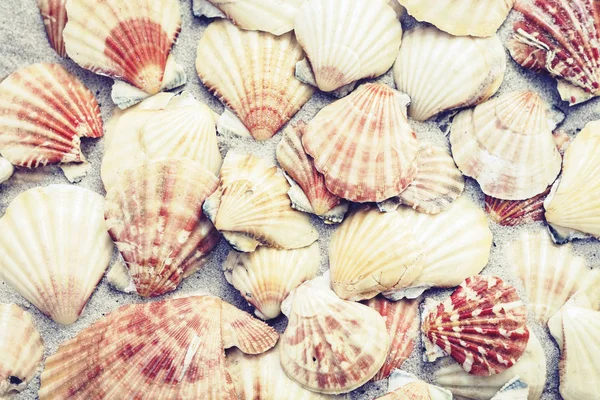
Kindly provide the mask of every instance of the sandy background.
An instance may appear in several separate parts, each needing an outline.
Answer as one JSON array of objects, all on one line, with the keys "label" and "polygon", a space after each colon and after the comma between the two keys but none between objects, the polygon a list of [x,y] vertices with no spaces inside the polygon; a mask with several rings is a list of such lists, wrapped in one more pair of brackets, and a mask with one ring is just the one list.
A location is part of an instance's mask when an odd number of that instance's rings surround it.
[{"label": "sandy background", "polygon": [[[21,67],[37,62],[57,62],[82,79],[95,94],[100,102],[104,122],[108,121],[114,109],[110,98],[111,80],[95,75],[56,55],[48,43],[35,0],[2,0],[0,4],[0,79]],[[113,291],[103,278],[79,320],[71,326],[60,326],[44,316],[5,283],[0,281],[0,302],[18,304],[30,310],[45,342],[46,356],[54,353],[60,343],[73,337],[80,331],[112,310],[124,304],[143,301],[138,297]],[[588,122],[599,118],[598,101],[594,100],[569,109],[560,99],[555,89],[556,84],[553,79],[523,70],[508,56],[508,72],[499,93],[520,89],[536,90],[549,102],[568,114],[561,129],[572,136]],[[188,83],[185,88],[216,111],[221,112],[223,107],[202,85],[196,75],[194,65],[197,43],[209,21],[191,16],[191,0],[181,0],[183,25],[174,53],[179,64],[185,67],[188,77]],[[229,250],[228,245],[222,239],[205,268],[183,282],[176,295],[205,291],[219,296],[243,309],[252,312],[237,291],[227,284],[221,271],[221,266]],[[50,167],[30,173],[20,172],[0,187],[0,216],[16,195],[32,187],[58,183],[69,183],[58,168]],[[483,273],[497,275],[520,288],[519,283],[502,254],[502,248],[516,238],[518,232],[524,229],[534,230],[540,228],[536,224],[518,229],[503,228],[490,223],[494,238],[490,261]],[[557,347],[545,328],[531,321],[530,325],[543,344],[547,358],[548,379],[543,399],[558,399]],[[268,141],[261,142],[235,137],[218,137],[223,156],[230,148],[240,152],[250,152],[274,162],[274,150],[280,139],[280,134]],[[103,140],[84,140],[82,148],[92,165],[92,170],[79,185],[105,195],[100,178],[100,167],[103,151]],[[425,123],[412,123],[421,139],[447,147],[449,142],[438,127],[447,125],[447,116]],[[415,351],[402,368],[428,380],[436,364],[425,366],[420,359],[422,349],[418,342]],[[294,118],[308,121],[323,107],[334,99],[318,92]],[[594,241],[581,241],[574,244],[576,253],[587,258],[589,266],[597,267],[599,244]],[[325,225],[315,217],[313,221],[319,230],[323,264],[321,270],[327,269],[327,250],[330,237],[335,228]],[[385,382],[377,384],[368,384],[352,393],[353,399],[371,399],[386,392]],[[483,206],[483,196],[475,182],[469,179],[465,193]],[[35,399],[39,383],[39,375],[25,392],[15,398],[21,399]],[[501,40],[506,43],[515,15],[511,15],[500,31]],[[429,297],[445,298],[452,290],[426,292]],[[278,330],[284,329],[286,321],[282,316],[273,323]],[[405,15],[403,25],[406,30],[414,25],[415,21]],[[389,73],[380,79],[393,86],[393,81]],[[0,232],[3,236],[11,232]]]}]

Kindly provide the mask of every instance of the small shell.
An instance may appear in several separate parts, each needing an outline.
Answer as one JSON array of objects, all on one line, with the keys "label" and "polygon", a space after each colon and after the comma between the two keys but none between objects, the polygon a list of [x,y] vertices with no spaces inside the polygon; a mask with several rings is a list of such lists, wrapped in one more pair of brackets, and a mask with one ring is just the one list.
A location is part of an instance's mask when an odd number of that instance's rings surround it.
[{"label": "small shell", "polygon": [[39,370],[44,352],[43,342],[30,314],[14,304],[0,304],[0,398],[7,398],[12,394],[23,391]]},{"label": "small shell", "polygon": [[[211,23],[204,33],[198,45],[196,67],[199,77],[211,92],[215,93],[224,104],[232,110],[256,140],[267,140],[279,131],[311,97],[314,91],[311,87],[300,82],[294,76],[295,65],[302,57],[303,51],[291,32],[278,37],[267,33],[246,31],[241,30],[228,21],[222,20]],[[222,74],[225,69],[228,73]]]},{"label": "small shell", "polygon": [[419,301],[415,300],[401,300],[394,303],[379,296],[368,301],[366,304],[380,313],[384,318],[389,336],[391,340],[389,352],[386,361],[383,366],[373,378],[373,381],[384,380],[390,375],[394,369],[401,367],[403,363],[410,355],[414,348],[419,329],[419,322],[418,315]]},{"label": "small shell", "polygon": [[234,328],[238,333],[251,333],[262,346],[261,351],[266,351],[276,344],[278,335],[273,329],[257,320],[253,326],[241,324],[234,327],[224,326],[223,321],[231,306],[216,297],[208,296],[194,296],[156,302],[123,306],[82,331],[74,338],[61,345],[56,353],[47,359],[41,379],[40,400],[110,398],[114,399],[137,398],[199,399],[213,400],[235,399],[236,395],[231,376],[226,369],[223,331]]},{"label": "small shell", "polygon": [[208,198],[203,207],[205,213],[225,238],[236,250],[250,252],[255,250],[259,245],[282,249],[294,249],[308,246],[318,239],[318,233],[311,223],[309,216],[291,208],[287,192],[291,188],[286,180],[276,167],[259,158],[249,155],[241,155],[230,151],[227,155],[221,170],[219,187],[213,195]]},{"label": "small shell", "polygon": [[119,257],[111,267],[106,275],[107,282],[112,288],[118,291],[125,293],[137,293],[135,283],[130,274],[126,264],[122,257]]},{"label": "small shell", "polygon": [[426,338],[456,360],[466,372],[479,376],[486,376],[498,374],[514,365],[522,355],[527,345],[529,334],[526,324],[526,310],[515,289],[496,277],[479,275],[466,279],[448,299],[440,303],[425,316],[421,329]]},{"label": "small shell", "polygon": [[534,92],[525,91],[508,93],[480,105],[474,109],[461,112],[453,120],[450,137],[453,156],[458,166],[464,174],[477,180],[485,194],[504,200],[524,200],[541,193],[552,184],[560,172],[562,159],[556,147],[552,134],[555,124],[552,119],[549,106]]},{"label": "small shell", "polygon": [[365,207],[354,212],[343,222],[333,235],[330,245],[330,259],[331,281],[333,289],[340,298],[355,301],[372,298],[382,292],[392,291],[408,287],[420,274],[423,268],[425,255],[422,247],[409,229],[405,229],[402,218],[396,213],[381,213],[375,208]]},{"label": "small shell", "polygon": [[444,389],[427,383],[412,375],[398,369],[392,373],[390,377],[388,391],[391,392],[377,399],[378,400],[452,400],[452,393]]},{"label": "small shell", "polygon": [[442,30],[456,36],[469,36],[486,37],[494,35],[507,17],[516,0],[489,0],[485,1],[475,0],[398,0],[407,9],[408,13],[418,20],[428,22]]},{"label": "small shell", "polygon": [[289,377],[311,391],[334,394],[350,392],[370,380],[384,364],[389,350],[389,339],[384,320],[378,312],[364,305],[339,299],[329,287],[327,277],[319,277],[300,286],[286,300],[291,306],[291,310],[287,314],[289,321],[286,329],[281,338],[280,356],[283,369]]},{"label": "small shell", "polygon": [[103,134],[102,121],[98,104],[93,94],[75,77],[58,64],[36,64],[23,68],[9,75],[0,85],[0,153],[15,166],[34,168],[52,164],[86,163],[80,148],[80,137],[100,138]]},{"label": "small shell", "polygon": [[485,195],[485,208],[491,220],[503,226],[516,226],[544,220],[544,210],[543,205],[544,201],[550,192],[550,186],[545,191],[529,199],[523,200],[514,200],[516,201],[498,199]]},{"label": "small shell", "polygon": [[69,185],[52,185],[42,188],[33,188],[22,193],[11,202],[0,222],[0,231],[12,233],[0,236],[0,277],[22,295],[42,312],[60,324],[70,324],[76,321],[96,286],[104,274],[113,254],[113,244],[106,232],[103,216],[104,200],[101,196],[89,190]]},{"label": "small shell", "polygon": [[313,157],[316,169],[324,175],[327,188],[334,194],[346,199],[357,202],[379,202],[400,194],[417,176],[417,155],[419,148],[419,142],[406,117],[406,107],[410,100],[404,95],[381,83],[368,83],[361,86],[350,95],[323,108],[307,126],[302,139],[306,152]]},{"label": "small shell", "polygon": [[291,188],[288,192],[293,208],[305,212],[317,215],[327,223],[338,223],[342,221],[348,208],[348,203],[333,194],[327,189],[323,175],[316,170],[313,159],[307,155],[302,144],[302,137],[306,124],[302,122],[289,125],[283,132],[282,139],[277,147],[276,154],[277,160],[287,175]]},{"label": "small shell", "polygon": [[9,179],[13,175],[14,171],[14,166],[6,159],[0,156],[0,184],[1,184]]},{"label": "small shell", "polygon": [[360,79],[376,77],[385,73],[392,66],[402,40],[402,28],[394,9],[387,4],[387,0],[372,0],[368,2],[361,0],[309,0],[304,2],[297,14],[294,27],[296,36],[306,53],[313,71],[316,82],[320,90],[330,92]]},{"label": "small shell", "polygon": [[67,21],[66,0],[37,0],[37,4],[41,14],[50,44],[61,57],[66,57],[66,52],[63,39],[63,31]]},{"label": "small shell", "polygon": [[517,376],[505,384],[500,390],[491,400],[528,400],[529,394],[529,389],[528,385]]},{"label": "small shell", "polygon": [[262,247],[251,253],[240,253],[232,250],[223,265],[223,269],[227,281],[235,287],[249,303],[256,307],[255,315],[264,320],[275,318],[281,314],[281,304],[290,292],[305,281],[314,278],[317,273],[320,263],[319,246],[314,242],[311,246],[293,250],[280,250]]},{"label": "small shell", "polygon": [[500,39],[495,35],[489,38],[456,37],[440,31],[433,27],[418,27],[405,33],[402,45],[393,69],[394,80],[399,91],[407,93],[411,99],[409,114],[415,120],[424,121],[441,112],[476,105],[490,98],[498,89],[503,81],[506,68],[506,54]]},{"label": "small shell", "polygon": [[182,159],[165,159],[154,163],[143,164],[136,168],[126,171],[120,179],[107,191],[105,211],[106,225],[125,261],[139,294],[144,297],[160,295],[176,289],[181,280],[203,267],[207,253],[218,243],[220,236],[202,212],[203,201],[217,188],[217,179],[212,173],[193,161]]}]

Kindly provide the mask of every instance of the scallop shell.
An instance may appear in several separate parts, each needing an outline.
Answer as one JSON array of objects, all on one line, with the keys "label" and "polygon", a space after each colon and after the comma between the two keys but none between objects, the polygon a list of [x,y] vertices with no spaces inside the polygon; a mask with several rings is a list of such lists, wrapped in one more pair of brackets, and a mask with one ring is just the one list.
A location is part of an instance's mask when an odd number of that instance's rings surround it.
[{"label": "scallop shell", "polygon": [[123,306],[82,331],[76,337],[61,345],[56,353],[46,360],[39,393],[40,400],[105,398],[110,399],[139,398],[199,399],[216,400],[236,398],[234,386],[225,364],[224,337],[221,330],[234,329],[239,333],[252,334],[262,346],[260,350],[264,352],[276,344],[278,335],[273,329],[257,320],[252,326],[241,324],[234,327],[226,326],[224,321],[230,310],[221,299],[210,296],[194,296],[148,303]]},{"label": "scallop shell", "polygon": [[490,400],[527,400],[529,395],[529,389],[528,385],[517,376],[514,378],[501,388],[500,391]]},{"label": "scallop shell", "polygon": [[256,307],[255,315],[264,320],[275,318],[281,314],[281,304],[290,292],[305,281],[314,278],[317,273],[320,263],[320,255],[318,243],[314,243],[308,247],[292,250],[281,250],[262,247],[251,253],[241,253],[231,250],[223,266],[223,271],[228,282],[234,286],[249,303]]},{"label": "scallop shell", "polygon": [[412,100],[408,111],[413,120],[424,121],[441,112],[476,105],[490,98],[498,89],[503,81],[506,68],[506,54],[500,39],[495,35],[488,38],[454,37],[433,27],[418,27],[405,33],[402,45],[393,69],[394,80],[399,91],[407,93]]},{"label": "scallop shell", "polygon": [[212,173],[193,161],[182,159],[164,159],[126,171],[120,179],[107,191],[105,211],[106,225],[125,261],[136,286],[138,294],[145,297],[160,295],[176,289],[181,280],[201,268],[205,262],[206,256],[219,241],[220,236],[202,212],[203,201],[217,188],[217,179]]},{"label": "scallop shell", "polygon": [[37,4],[41,14],[50,44],[61,57],[66,57],[66,52],[63,39],[63,31],[67,21],[66,0],[37,0]]},{"label": "scallop shell", "polygon": [[541,193],[552,184],[560,172],[562,160],[551,133],[555,126],[547,104],[535,92],[525,91],[507,93],[478,106],[474,109],[461,112],[454,119],[451,129],[450,139],[454,160],[463,173],[477,180],[485,194],[504,200],[521,200],[530,198]]},{"label": "scallop shell", "polygon": [[220,175],[220,183],[215,193],[208,198],[203,207],[206,214],[229,243],[238,251],[254,251],[259,245],[282,249],[294,249],[308,246],[318,239],[318,233],[311,223],[309,216],[291,208],[287,192],[291,188],[286,180],[276,167],[257,157],[229,152],[226,157]]},{"label": "scallop shell", "polygon": [[391,340],[389,352],[386,361],[383,366],[373,378],[374,381],[386,379],[390,375],[394,369],[401,367],[404,362],[410,355],[414,348],[419,329],[419,322],[418,315],[419,301],[415,300],[404,300],[392,302],[381,297],[377,297],[368,301],[366,304],[380,313],[385,320],[388,333]]},{"label": "scallop shell", "polygon": [[[103,134],[102,121],[98,104],[93,94],[75,77],[58,64],[34,64],[27,67],[22,68],[8,76],[0,85],[0,154],[15,166],[34,168],[52,164],[86,163],[85,158],[80,149],[80,137],[100,138]],[[71,177],[75,180],[80,177]]]},{"label": "scallop shell", "polygon": [[181,68],[176,65],[170,53],[181,28],[180,2],[176,0],[69,0],[67,4],[68,21],[63,33],[67,54],[80,66],[93,72],[116,79],[112,95],[113,101],[121,108],[126,108],[158,92],[176,87],[185,83],[185,74]]},{"label": "scallop shell", "polygon": [[332,287],[336,294],[343,299],[355,301],[371,298],[382,292],[392,291],[408,287],[419,275],[423,269],[425,255],[422,247],[409,229],[405,229],[402,219],[395,213],[381,213],[375,208],[366,207],[357,210],[347,217],[333,235],[330,245],[329,257]]},{"label": "scallop shell", "polygon": [[324,175],[327,188],[335,195],[356,202],[379,202],[400,194],[417,176],[417,155],[419,148],[419,142],[406,117],[406,106],[410,101],[407,96],[400,93],[381,83],[368,83],[361,86],[350,95],[323,108],[307,126],[302,139],[306,152],[313,157],[316,169]]},{"label": "scallop shell", "polygon": [[389,389],[390,393],[378,398],[377,400],[452,400],[452,393],[444,389],[427,383],[410,374],[400,370],[395,370],[392,374],[389,381]]},{"label": "scallop shell", "polygon": [[515,288],[505,283],[498,277],[477,275],[466,279],[448,299],[440,303],[425,316],[421,328],[425,337],[457,361],[467,373],[479,376],[486,376],[498,374],[514,365],[522,355],[527,345],[529,334],[526,324],[526,310],[517,293]]},{"label": "scallop shell", "polygon": [[317,215],[327,223],[338,223],[342,221],[348,208],[348,203],[333,194],[327,189],[323,175],[316,170],[313,159],[307,155],[302,144],[302,138],[306,125],[303,121],[288,126],[283,132],[282,139],[277,147],[276,152],[277,161],[286,173],[291,188],[288,192],[293,208],[305,212]]},{"label": "scallop shell", "polygon": [[600,187],[597,182],[597,178],[600,173],[600,164],[597,155],[600,150],[600,121],[595,121],[587,124],[585,128],[579,133],[565,152],[563,169],[561,177],[546,200],[544,205],[546,210],[545,217],[553,229],[556,236],[567,236],[566,231],[573,230],[600,237],[600,195],[599,197]]},{"label": "scallop shell", "polygon": [[543,205],[544,201],[550,192],[550,186],[545,191],[529,199],[523,200],[518,200],[514,201],[497,199],[490,196],[485,196],[485,208],[491,220],[503,226],[516,226],[544,220],[544,210]]},{"label": "scallop shell", "polygon": [[42,361],[44,350],[43,342],[30,314],[15,304],[0,304],[0,398],[6,398],[15,392],[22,392],[37,373]]},{"label": "scallop shell", "polygon": [[374,0],[367,2],[360,0],[309,0],[304,2],[297,13],[294,28],[296,36],[306,53],[319,90],[330,92],[360,79],[376,77],[385,73],[392,66],[402,40],[402,28],[394,9],[387,4],[388,0]]},{"label": "scallop shell", "polygon": [[6,159],[0,156],[0,184],[8,180],[13,175],[14,171],[14,166]]},{"label": "scallop shell", "polygon": [[[322,393],[337,394],[350,392],[370,380],[384,364],[389,350],[389,339],[384,319],[378,312],[364,305],[339,299],[329,287],[328,278],[324,276],[308,281],[293,291],[284,304],[283,308],[289,320],[287,327],[281,338],[280,356],[282,368],[289,377],[309,390]],[[286,306],[290,306],[289,312],[285,311]]]},{"label": "scallop shell", "polygon": [[456,36],[467,36],[486,37],[494,35],[507,17],[516,0],[493,0],[487,1],[467,0],[398,0],[407,9],[408,13],[418,20],[428,22],[442,30]]},{"label": "scallop shell", "polygon": [[0,236],[0,277],[42,312],[60,324],[70,324],[76,321],[92,293],[105,272],[113,253],[113,245],[106,231],[103,218],[104,201],[101,196],[89,190],[69,185],[51,185],[43,188],[33,188],[22,193],[13,200],[0,220],[0,231],[12,233]]},{"label": "scallop shell", "polygon": [[[226,20],[212,22],[202,36],[198,46],[196,68],[200,78],[210,91],[215,93],[224,104],[232,110],[256,140],[268,140],[280,130],[312,96],[313,89],[295,79],[294,74],[295,65],[302,57],[302,49],[291,32],[278,37],[267,33],[240,30]],[[223,75],[224,70],[230,71]]]},{"label": "scallop shell", "polygon": [[516,0],[515,9],[522,17],[513,25],[514,33],[507,45],[513,59],[524,67],[537,72],[545,71],[557,79],[559,92],[562,99],[572,105],[580,103],[600,94],[600,69],[597,61],[600,48],[599,41],[599,23],[595,16],[600,12],[599,5],[593,1],[585,0],[546,0],[534,1]]}]

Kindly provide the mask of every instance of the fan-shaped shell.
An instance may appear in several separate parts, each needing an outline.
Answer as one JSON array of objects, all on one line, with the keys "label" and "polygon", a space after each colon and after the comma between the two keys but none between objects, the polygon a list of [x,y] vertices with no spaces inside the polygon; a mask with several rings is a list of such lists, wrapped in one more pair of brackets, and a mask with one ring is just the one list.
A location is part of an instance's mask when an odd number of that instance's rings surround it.
[{"label": "fan-shaped shell", "polygon": [[375,208],[366,207],[357,210],[347,217],[333,235],[330,245],[330,260],[331,281],[333,289],[340,298],[354,301],[372,298],[382,292],[392,291],[408,287],[421,273],[424,263],[423,249],[409,229],[405,229],[402,219],[395,213],[381,213]]},{"label": "fan-shaped shell", "polygon": [[361,79],[375,77],[383,74],[392,66],[402,40],[402,27],[393,8],[387,4],[387,0],[375,0],[367,2],[360,0],[307,0],[300,8],[296,16],[294,29],[297,38],[307,55],[318,86],[322,91],[329,92]]},{"label": "fan-shaped shell", "polygon": [[182,159],[164,159],[126,171],[123,175],[107,193],[105,211],[106,225],[125,261],[139,294],[144,297],[160,295],[175,289],[184,277],[188,276],[203,266],[206,255],[218,242],[220,237],[212,225],[202,213],[202,206],[205,199],[216,190],[218,180],[212,173],[193,161]]},{"label": "fan-shaped shell", "polygon": [[517,376],[514,378],[501,388],[500,391],[490,400],[527,400],[529,395],[529,389],[528,385]]},{"label": "fan-shaped shell", "polygon": [[241,334],[252,334],[260,345],[260,353],[276,345],[278,335],[273,329],[237,309],[237,313],[244,314],[253,321],[253,325],[241,324],[234,326],[225,323],[226,315],[234,308],[218,298],[210,296],[194,296],[148,303],[123,306],[82,331],[76,337],[61,345],[56,353],[46,360],[39,393],[40,399],[92,399],[156,398],[185,399],[198,398],[210,400],[235,399],[236,395],[231,376],[225,367],[225,332],[232,329]]},{"label": "fan-shaped shell", "polygon": [[34,168],[52,164],[84,163],[85,159],[80,148],[80,137],[100,138],[103,134],[102,122],[98,104],[93,94],[75,77],[58,64],[35,64],[17,70],[0,83],[0,154],[14,165],[30,168]]},{"label": "fan-shaped shell", "polygon": [[525,91],[508,93],[482,104],[471,110],[464,110],[456,116],[452,124],[450,138],[453,156],[458,166],[464,174],[477,180],[485,194],[504,200],[520,200],[527,199],[543,192],[556,178],[560,172],[562,159],[556,148],[552,134],[555,124],[551,118],[548,105],[534,92]]},{"label": "fan-shaped shell", "polygon": [[66,52],[63,39],[63,31],[67,21],[66,4],[66,0],[37,0],[37,4],[39,8],[50,44],[61,57],[66,57]]},{"label": "fan-shaped shell", "polygon": [[281,304],[290,292],[305,281],[314,278],[320,265],[320,255],[318,243],[314,243],[307,247],[291,250],[279,250],[261,246],[251,253],[240,253],[232,250],[223,265],[223,269],[227,281],[235,287],[249,303],[256,307],[255,314],[262,319],[273,319],[281,314]]},{"label": "fan-shaped shell", "polygon": [[395,370],[390,377],[388,390],[391,392],[377,399],[378,400],[452,400],[452,393],[446,390],[427,383],[410,374],[400,370]]},{"label": "fan-shaped shell", "polygon": [[405,33],[393,70],[394,80],[399,91],[407,93],[412,101],[408,111],[413,120],[424,121],[441,112],[476,105],[490,98],[498,89],[503,81],[506,68],[506,54],[500,39],[495,35],[488,38],[457,37],[452,36],[433,27],[418,27]]},{"label": "fan-shaped shell", "polygon": [[543,205],[544,201],[550,192],[550,186],[545,191],[531,198],[524,200],[503,200],[494,198],[490,196],[485,196],[485,208],[491,220],[503,226],[516,226],[544,220],[544,210]]},{"label": "fan-shaped shell", "polygon": [[456,360],[466,372],[474,375],[485,376],[498,374],[514,365],[525,351],[530,333],[526,326],[526,316],[525,307],[519,298],[515,288],[505,283],[498,277],[477,275],[466,279],[448,299],[440,303],[425,316],[421,328],[426,338]]},{"label": "fan-shaped shell", "polygon": [[44,349],[43,342],[30,314],[15,304],[0,304],[0,398],[6,398],[10,395],[23,390],[37,373],[43,357]]},{"label": "fan-shaped shell", "polygon": [[[255,139],[264,140],[271,138],[284,124],[288,122],[313,94],[313,89],[294,78],[295,65],[302,57],[302,48],[296,41],[292,32],[278,37],[267,33],[241,30],[228,21],[220,20],[210,24],[204,33],[198,45],[196,68],[202,82],[213,92],[236,114]],[[225,69],[228,73],[222,74]]]},{"label": "fan-shaped shell", "polygon": [[417,157],[419,142],[406,117],[406,106],[410,101],[408,97],[381,83],[367,83],[358,88],[350,95],[323,108],[307,126],[302,139],[306,152],[313,157],[316,169],[324,175],[327,188],[334,194],[351,201],[364,202],[382,201],[399,194],[414,180],[417,174]]},{"label": "fan-shaped shell", "polygon": [[309,216],[291,208],[287,192],[291,188],[286,180],[276,167],[257,157],[228,152],[221,170],[219,186],[213,195],[208,198],[204,206],[204,212],[233,247],[240,251],[254,251],[258,245],[283,249],[294,249],[308,246],[318,239],[318,233],[311,223]]}]

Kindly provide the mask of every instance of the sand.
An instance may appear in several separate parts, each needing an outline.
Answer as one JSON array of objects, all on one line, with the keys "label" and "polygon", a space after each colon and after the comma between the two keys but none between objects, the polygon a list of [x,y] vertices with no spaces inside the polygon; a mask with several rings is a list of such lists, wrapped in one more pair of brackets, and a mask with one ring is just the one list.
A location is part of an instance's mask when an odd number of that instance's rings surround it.
[{"label": "sand", "polygon": [[[19,68],[37,62],[57,62],[82,79],[97,96],[105,123],[114,111],[110,98],[111,80],[81,69],[71,61],[59,58],[49,46],[40,16],[34,0],[4,0],[0,4],[0,79]],[[71,326],[60,326],[44,316],[4,282],[0,282],[0,302],[20,304],[31,312],[44,340],[46,356],[53,354],[60,343],[73,337],[80,331],[109,312],[124,304],[144,301],[137,296],[122,294],[111,289],[104,278],[96,290],[79,320]],[[543,98],[567,114],[562,130],[573,136],[588,122],[599,118],[598,100],[594,100],[571,108],[561,101],[555,89],[557,83],[549,77],[523,70],[507,54],[509,68],[499,94],[518,89],[531,89],[540,93]],[[194,65],[197,42],[209,21],[192,17],[190,0],[182,0],[183,25],[181,34],[174,51],[178,63],[185,67],[189,79],[185,88],[217,112],[222,112],[223,106],[202,85],[196,75]],[[183,282],[175,294],[206,292],[219,296],[245,310],[253,312],[235,289],[226,283],[220,268],[230,248],[223,239],[212,255],[206,267]],[[68,183],[60,170],[54,166],[29,173],[20,172],[0,187],[0,216],[16,195],[30,188],[55,183]],[[522,289],[502,253],[502,248],[512,241],[520,231],[540,229],[541,223],[519,228],[503,228],[489,223],[495,236],[489,264],[482,273],[496,275]],[[540,339],[546,352],[548,377],[543,399],[559,399],[557,367],[558,363],[558,351],[546,328],[537,324],[531,320],[529,324]],[[220,137],[219,141],[223,156],[229,149],[255,154],[274,162],[274,151],[281,135],[277,135],[267,142],[256,142],[248,138]],[[91,173],[78,185],[105,195],[99,174],[103,150],[103,140],[84,140],[83,150],[92,165]],[[448,141],[439,127],[447,123],[447,115],[425,123],[412,123],[421,140],[448,147]],[[420,359],[422,352],[418,342],[416,348],[409,360],[403,365],[403,369],[427,380],[431,378],[435,366],[425,365]],[[308,121],[324,106],[334,99],[318,92],[293,119]],[[575,251],[586,258],[589,266],[597,266],[599,245],[595,240],[574,242]],[[335,227],[327,226],[315,217],[313,221],[319,230],[323,264],[321,270],[327,270],[327,250],[330,237]],[[368,384],[352,393],[352,399],[371,399],[386,392],[386,381],[376,384]],[[483,207],[483,196],[474,180],[467,179],[466,194]],[[39,384],[38,375],[17,399],[35,399]],[[500,31],[503,43],[508,38],[515,15],[511,15]],[[428,297],[445,298],[452,290],[432,290],[424,294]],[[285,327],[285,318],[281,317],[272,323],[281,332]],[[416,22],[406,15],[402,21],[406,29]],[[393,81],[389,72],[380,79],[392,86]]]}]

